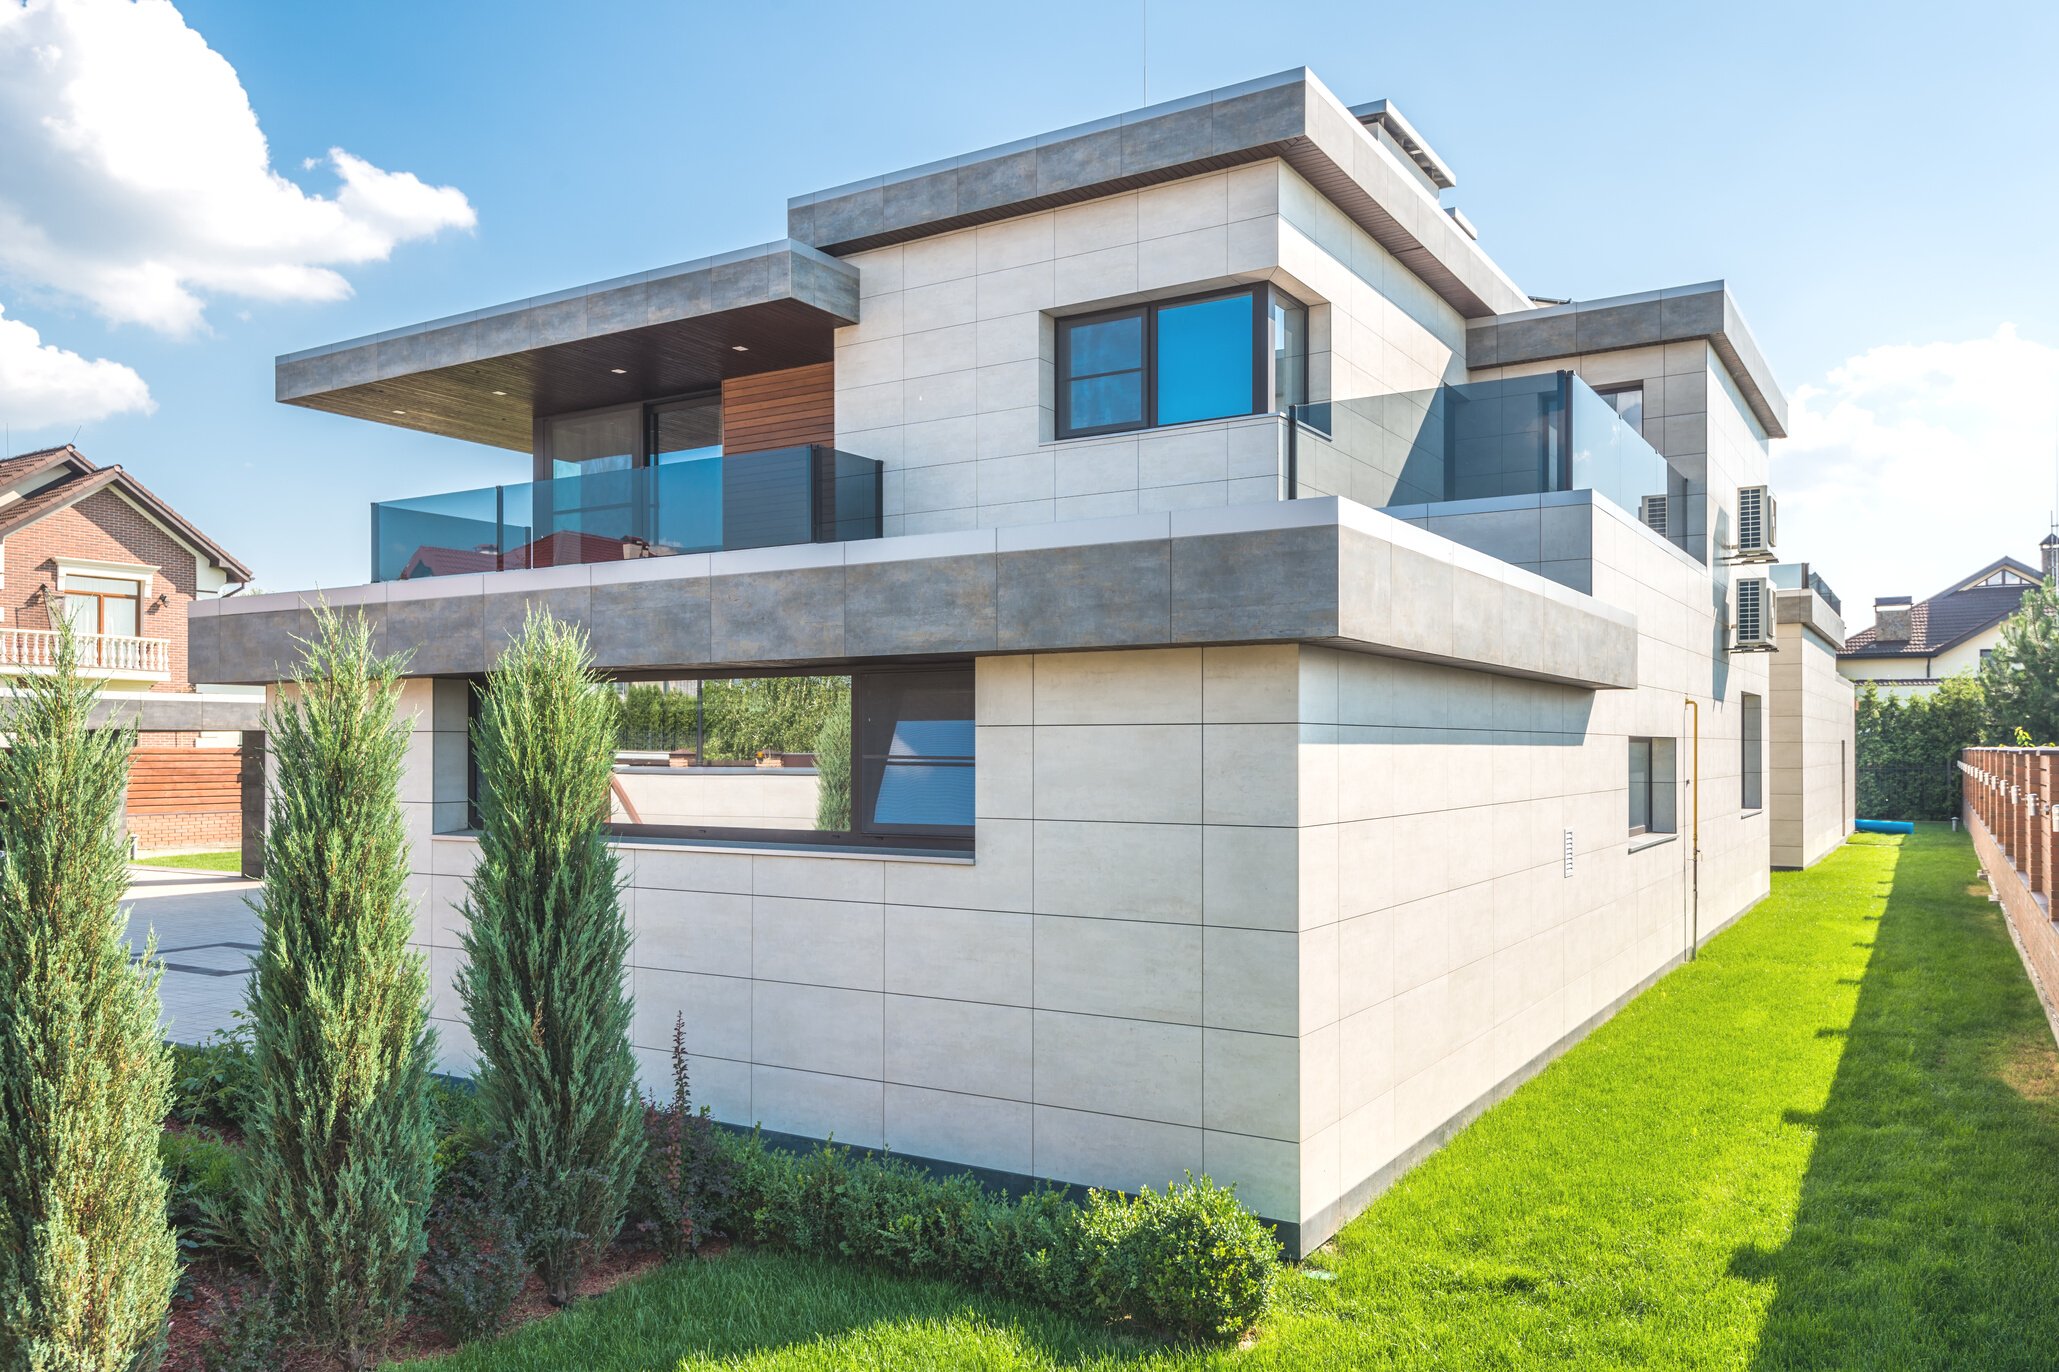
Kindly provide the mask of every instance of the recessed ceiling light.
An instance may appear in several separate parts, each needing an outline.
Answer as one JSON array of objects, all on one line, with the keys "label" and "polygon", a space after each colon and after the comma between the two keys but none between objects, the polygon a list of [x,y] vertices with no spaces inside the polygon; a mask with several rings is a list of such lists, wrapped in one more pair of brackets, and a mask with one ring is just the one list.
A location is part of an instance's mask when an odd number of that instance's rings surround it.
[{"label": "recessed ceiling light", "polygon": [[749,351],[748,346],[740,344],[731,345],[731,350],[738,352],[745,352]]},{"label": "recessed ceiling light", "polygon": [[503,390],[494,390],[490,393],[494,396],[505,397],[508,393]]},{"label": "recessed ceiling light", "polygon": [[620,368],[611,368],[610,370],[612,374],[619,375],[626,375],[626,369]]},{"label": "recessed ceiling light", "polygon": [[408,412],[403,409],[395,409],[391,412],[396,415],[404,415]]}]

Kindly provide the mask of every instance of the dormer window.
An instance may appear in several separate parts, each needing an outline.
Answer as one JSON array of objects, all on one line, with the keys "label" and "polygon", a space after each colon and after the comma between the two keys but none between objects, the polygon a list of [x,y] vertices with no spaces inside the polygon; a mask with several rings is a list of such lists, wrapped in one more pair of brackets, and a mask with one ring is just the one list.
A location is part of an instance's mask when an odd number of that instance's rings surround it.
[{"label": "dormer window", "polygon": [[2027,587],[2034,584],[2031,580],[2009,569],[2005,568],[1995,572],[1976,584],[1983,586],[2014,586]]}]

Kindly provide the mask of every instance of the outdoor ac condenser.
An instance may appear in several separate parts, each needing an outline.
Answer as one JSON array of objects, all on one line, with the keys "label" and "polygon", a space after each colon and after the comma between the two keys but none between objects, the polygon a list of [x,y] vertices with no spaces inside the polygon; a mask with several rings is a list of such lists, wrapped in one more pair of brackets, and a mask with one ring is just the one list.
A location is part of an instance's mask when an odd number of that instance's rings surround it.
[{"label": "outdoor ac condenser", "polygon": [[1667,534],[1668,520],[1668,496],[1663,494],[1642,496],[1640,503],[1639,518],[1646,525],[1662,535]]},{"label": "outdoor ac condenser", "polygon": [[1771,651],[1775,649],[1772,616],[1772,596],[1768,579],[1763,577],[1743,577],[1732,583],[1733,615],[1733,633],[1732,650],[1738,652]]},{"label": "outdoor ac condenser", "polygon": [[1738,487],[1738,517],[1735,555],[1740,561],[1766,561],[1774,559],[1777,536],[1777,504],[1767,485],[1755,485]]}]

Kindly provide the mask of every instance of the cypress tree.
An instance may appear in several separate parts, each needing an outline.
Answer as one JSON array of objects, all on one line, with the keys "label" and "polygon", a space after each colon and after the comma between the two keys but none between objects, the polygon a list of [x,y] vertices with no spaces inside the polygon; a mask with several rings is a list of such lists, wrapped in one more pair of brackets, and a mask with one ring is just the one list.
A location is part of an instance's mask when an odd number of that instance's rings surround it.
[{"label": "cypress tree", "polygon": [[434,1129],[427,1073],[433,1050],[425,1012],[426,975],[409,946],[414,921],[405,890],[409,863],[398,787],[410,728],[396,715],[402,659],[376,657],[364,618],[345,620],[323,607],[289,697],[266,715],[275,773],[265,850],[264,935],[249,996],[257,1077],[248,1130],[245,1209],[254,1248],[290,1329],[357,1368],[373,1360],[404,1313],[405,1294],[425,1245],[424,1222],[433,1187]]},{"label": "cypress tree", "polygon": [[479,859],[468,888],[465,962],[456,983],[479,1052],[478,1102],[488,1135],[507,1147],[530,1184],[518,1189],[531,1258],[554,1304],[567,1302],[589,1257],[616,1237],[644,1145],[643,1115],[629,1040],[631,1005],[622,983],[629,942],[616,863],[603,831],[616,744],[609,693],[594,676],[583,633],[534,611],[489,675],[474,738],[482,791]]},{"label": "cypress tree", "polygon": [[133,737],[127,730],[88,728],[97,688],[78,679],[75,639],[61,624],[56,673],[21,678],[3,724],[11,743],[0,756],[0,997],[0,1365],[10,1369],[115,1371],[155,1360],[178,1267],[176,1241],[166,1219],[166,1185],[158,1159],[158,1139],[170,1102],[171,1062],[159,1034],[156,966],[133,967],[125,933],[126,852],[117,828]]}]

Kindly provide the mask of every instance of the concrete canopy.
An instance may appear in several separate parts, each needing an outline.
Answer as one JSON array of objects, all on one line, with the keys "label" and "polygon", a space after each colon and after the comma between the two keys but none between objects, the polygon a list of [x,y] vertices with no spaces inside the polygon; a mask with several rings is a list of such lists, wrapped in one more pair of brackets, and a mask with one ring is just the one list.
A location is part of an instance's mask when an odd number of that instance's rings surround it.
[{"label": "concrete canopy", "polygon": [[728,378],[831,360],[834,328],[858,320],[857,270],[802,244],[781,241],[282,356],[275,367],[278,401],[524,452],[532,450],[534,417],[714,388]]}]

